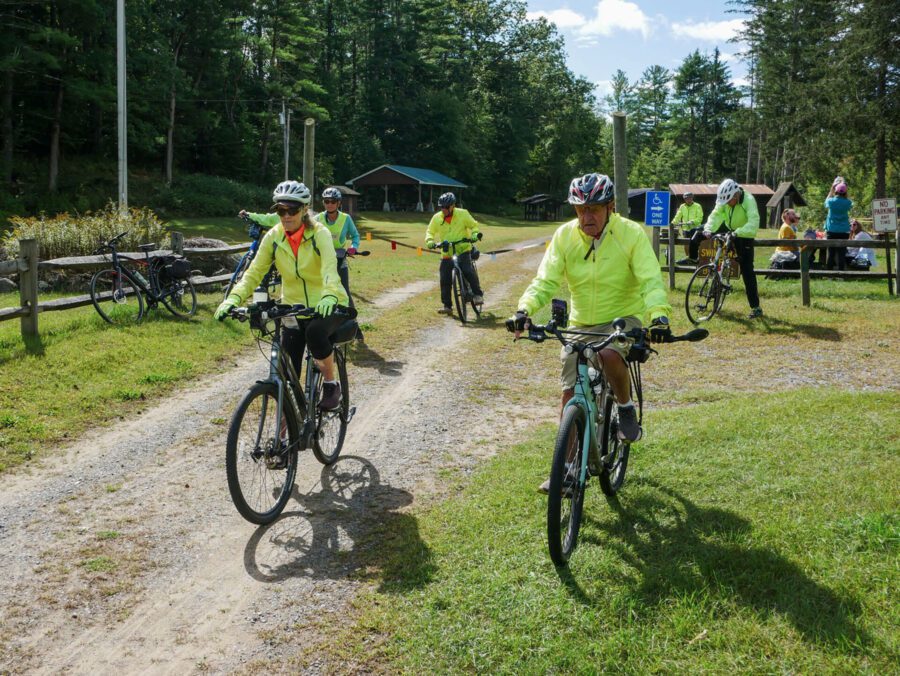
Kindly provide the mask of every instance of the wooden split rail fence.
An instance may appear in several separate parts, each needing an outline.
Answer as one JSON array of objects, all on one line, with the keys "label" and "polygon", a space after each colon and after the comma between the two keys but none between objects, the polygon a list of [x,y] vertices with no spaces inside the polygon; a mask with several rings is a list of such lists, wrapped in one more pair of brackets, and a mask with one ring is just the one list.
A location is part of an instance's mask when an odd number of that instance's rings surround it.
[{"label": "wooden split rail fence", "polygon": [[[894,295],[895,273],[898,291],[900,288],[900,268],[892,273],[892,252],[896,255],[897,247],[889,232],[884,239],[863,240],[809,240],[755,239],[755,247],[774,247],[790,245],[805,247],[801,252],[799,270],[781,270],[766,268],[755,268],[754,272],[758,275],[767,275],[771,277],[790,277],[799,278],[801,282],[801,296],[803,306],[810,306],[811,301],[810,278],[868,279],[886,279],[889,295]],[[843,271],[811,269],[811,261],[815,249],[830,248],[857,248],[886,249],[886,271],[864,270]],[[674,237],[674,228],[668,228],[667,261],[665,268],[668,272],[669,288],[675,289],[675,272],[694,272],[696,266],[680,266],[675,264],[675,245],[690,243],[688,238]]]},{"label": "wooden split rail fence", "polygon": [[[68,257],[44,261],[39,260],[39,247],[36,239],[24,239],[19,242],[19,254],[16,259],[0,262],[0,276],[19,275],[20,306],[0,309],[0,321],[21,318],[21,331],[23,338],[38,337],[38,313],[66,310],[92,304],[91,298],[88,294],[39,302],[38,274],[39,270],[86,270],[100,268],[110,265],[111,257],[107,255]],[[181,254],[191,259],[201,258],[248,251],[250,243],[214,248],[184,248],[182,233],[171,233],[171,248],[149,252],[151,257],[174,254]],[[196,288],[228,281],[233,273],[229,273],[209,277],[200,275],[191,276],[191,281]],[[118,256],[126,260],[135,261],[145,260],[143,252],[120,252]]]}]

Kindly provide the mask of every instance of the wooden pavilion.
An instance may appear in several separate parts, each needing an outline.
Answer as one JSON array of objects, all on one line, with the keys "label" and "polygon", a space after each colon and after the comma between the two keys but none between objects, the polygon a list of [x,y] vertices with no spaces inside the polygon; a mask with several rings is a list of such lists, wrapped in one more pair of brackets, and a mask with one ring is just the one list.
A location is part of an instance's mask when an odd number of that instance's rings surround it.
[{"label": "wooden pavilion", "polygon": [[432,213],[435,209],[434,204],[434,187],[439,188],[439,194],[447,189],[453,188],[457,189],[457,203],[462,207],[461,189],[469,187],[461,182],[431,169],[385,164],[352,179],[347,182],[356,189],[371,186],[381,186],[384,191],[383,211],[406,210],[402,204],[392,207],[389,197],[389,187],[394,186],[400,189],[415,186],[418,190],[418,200],[413,209],[418,212],[425,211],[422,196],[422,187],[426,186],[429,190],[427,210]]}]

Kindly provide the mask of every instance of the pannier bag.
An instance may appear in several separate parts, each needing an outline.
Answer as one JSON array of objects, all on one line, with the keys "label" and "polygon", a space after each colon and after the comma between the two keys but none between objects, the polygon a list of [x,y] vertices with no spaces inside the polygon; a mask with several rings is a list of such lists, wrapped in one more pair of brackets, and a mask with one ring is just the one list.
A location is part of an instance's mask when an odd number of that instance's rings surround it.
[{"label": "pannier bag", "polygon": [[189,279],[191,272],[191,263],[186,259],[173,256],[166,256],[159,262],[159,277],[161,281],[178,280]]}]

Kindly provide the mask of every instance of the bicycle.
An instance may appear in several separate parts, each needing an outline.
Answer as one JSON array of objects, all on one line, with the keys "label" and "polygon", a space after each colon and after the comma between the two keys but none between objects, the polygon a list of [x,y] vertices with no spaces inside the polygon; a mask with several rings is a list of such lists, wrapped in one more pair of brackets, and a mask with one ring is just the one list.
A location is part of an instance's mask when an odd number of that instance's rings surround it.
[{"label": "bicycle", "polygon": [[[564,328],[568,320],[565,301],[554,300],[552,319],[545,325],[529,324],[527,339],[541,343],[549,337],[557,338],[566,350],[577,353],[577,376],[574,396],[564,407],[554,448],[548,498],[547,524],[548,546],[551,559],[558,567],[566,564],[577,545],[585,492],[590,476],[597,476],[604,495],[614,496],[624,484],[631,444],[618,436],[618,409],[613,392],[601,369],[595,368],[591,363],[601,350],[614,342],[634,339],[626,360],[629,369],[632,392],[638,406],[638,422],[642,422],[643,402],[641,366],[655,351],[649,344],[649,331],[643,327],[624,332],[625,322],[620,319],[613,320],[615,331],[610,334],[590,332]],[[706,329],[695,329],[682,336],[671,336],[664,342],[699,341],[709,336]]]},{"label": "bicycle", "polygon": [[[366,257],[370,255],[372,251],[364,250],[358,250],[354,253],[350,254],[347,249],[341,248],[336,248],[337,266],[339,274],[343,285],[345,275],[349,276],[349,260],[358,256]],[[353,306],[353,300],[348,289],[349,283],[345,286],[351,306]],[[346,271],[342,273],[342,266],[346,266]]]},{"label": "bicycle", "polygon": [[[264,228],[247,216],[240,216],[248,225],[248,235],[251,240],[250,247],[238,262],[232,275],[225,288],[224,297],[227,298],[231,291],[249,267],[257,253],[264,233]],[[276,269],[272,266],[263,281],[264,288],[269,288],[271,295],[276,295],[272,292],[280,285],[280,277]]]},{"label": "bicycle", "polygon": [[136,265],[147,266],[147,278],[138,270],[124,265],[116,245],[128,231],[119,234],[97,248],[92,255],[100,255],[107,251],[111,252],[112,268],[103,269],[93,275],[90,285],[91,300],[98,313],[106,322],[116,325],[135,324],[140,322],[145,314],[145,298],[147,309],[154,309],[160,301],[177,318],[186,319],[194,315],[197,308],[197,295],[190,278],[190,264],[186,259],[171,255],[150,258],[149,253],[158,247],[155,243],[141,244],[139,248],[145,256],[143,261],[131,261]]},{"label": "bicycle", "polygon": [[708,320],[721,310],[727,296],[733,290],[730,281],[737,275],[732,263],[732,254],[734,250],[734,233],[729,233],[712,235],[715,251],[713,258],[710,262],[697,268],[688,283],[685,295],[685,308],[688,319],[695,325]]},{"label": "bicycle", "polygon": [[335,364],[342,392],[342,401],[337,410],[323,411],[318,409],[324,385],[324,379],[309,350],[305,354],[305,377],[303,388],[291,360],[281,347],[283,328],[300,328],[299,320],[319,317],[313,309],[269,302],[264,286],[255,291],[256,303],[248,308],[233,308],[228,316],[242,322],[248,320],[260,346],[268,344],[269,374],[267,379],[256,382],[241,399],[231,419],[226,444],[226,472],[229,491],[234,505],[244,518],[254,524],[268,524],[275,520],[284,509],[294,485],[299,451],[310,449],[322,465],[333,465],[341,451],[348,426],[356,411],[350,404],[346,364],[346,344],[356,336],[357,324],[352,315],[335,309],[348,318],[330,337],[334,346]]},{"label": "bicycle", "polygon": [[474,301],[474,294],[460,267],[456,250],[456,244],[469,243],[473,244],[471,259],[472,268],[477,278],[477,272],[476,261],[480,254],[474,246],[481,238],[463,238],[463,239],[447,243],[444,247],[437,243],[434,248],[440,247],[445,252],[452,250],[452,292],[458,316],[462,324],[467,324],[468,305],[475,313],[476,317],[480,317],[482,306]]}]

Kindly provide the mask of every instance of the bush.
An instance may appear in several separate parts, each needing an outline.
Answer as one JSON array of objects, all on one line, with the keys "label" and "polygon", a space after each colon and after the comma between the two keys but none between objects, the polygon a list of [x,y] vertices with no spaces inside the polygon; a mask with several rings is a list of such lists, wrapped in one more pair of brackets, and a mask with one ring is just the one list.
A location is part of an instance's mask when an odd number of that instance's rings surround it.
[{"label": "bush", "polygon": [[40,246],[39,254],[41,259],[45,260],[69,256],[89,255],[102,243],[125,230],[129,234],[121,240],[120,248],[124,251],[136,251],[139,243],[156,242],[164,245],[165,226],[150,208],[130,208],[126,214],[121,214],[116,205],[110,202],[100,211],[73,215],[63,213],[50,218],[43,214],[38,217],[10,217],[14,229],[4,234],[0,243],[10,257],[16,257],[19,249],[18,239],[36,238]]},{"label": "bush", "polygon": [[243,209],[254,211],[264,211],[271,203],[271,190],[221,177],[194,174],[180,177],[169,187],[162,186],[153,198],[152,205],[157,211],[164,212],[168,215],[181,215],[189,217],[208,216],[221,216],[235,213]]}]

